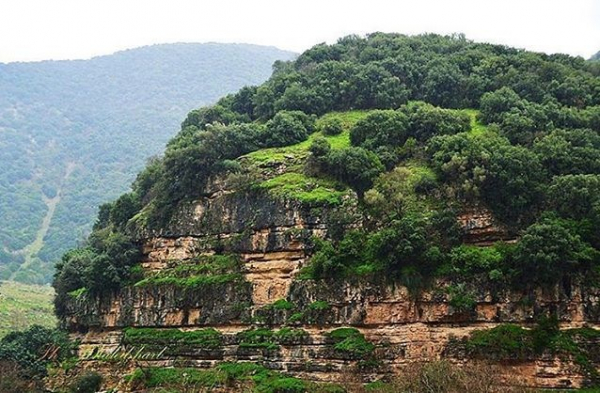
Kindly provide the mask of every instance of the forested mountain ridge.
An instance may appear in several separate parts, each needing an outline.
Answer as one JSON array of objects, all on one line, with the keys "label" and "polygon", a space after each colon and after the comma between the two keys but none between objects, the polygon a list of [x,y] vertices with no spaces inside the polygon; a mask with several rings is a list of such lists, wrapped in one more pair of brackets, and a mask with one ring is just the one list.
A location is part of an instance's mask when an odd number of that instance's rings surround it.
[{"label": "forested mountain ridge", "polygon": [[590,60],[600,60],[600,51],[598,52],[591,57]]},{"label": "forested mountain ridge", "polygon": [[184,114],[193,108],[210,103],[226,93],[261,82],[269,76],[274,61],[291,59],[292,54],[272,47],[236,44],[166,44],[128,50],[87,60],[0,64],[0,217],[3,223],[0,229],[0,279],[13,279],[29,282],[49,282],[53,264],[65,250],[77,244],[90,230],[98,205],[122,193],[148,158],[159,153],[168,139],[175,133]]},{"label": "forested mountain ridge", "polygon": [[[600,226],[600,71],[595,62],[562,54],[549,55],[467,40],[464,36],[378,34],[345,37],[333,45],[319,44],[290,62],[278,63],[268,81],[223,97],[216,104],[191,111],[161,157],[149,163],[137,177],[130,192],[101,206],[94,230],[84,245],[65,254],[55,273],[56,311],[62,325],[83,341],[79,356],[91,361],[116,354],[129,361],[130,376],[122,380],[123,368],[106,375],[105,388],[142,389],[184,389],[188,378],[201,387],[250,387],[260,391],[319,391],[313,384],[292,377],[339,383],[352,374],[352,383],[389,379],[413,365],[441,358],[464,364],[472,360],[490,361],[505,374],[517,375],[519,386],[559,388],[600,384],[600,237],[596,229]],[[147,360],[142,364],[128,355],[137,351]],[[389,386],[389,391],[420,391],[414,388]],[[485,372],[477,377],[486,381],[496,372]],[[478,391],[467,385],[454,391]],[[397,378],[400,383],[420,378]],[[210,363],[211,369],[193,368]]]}]

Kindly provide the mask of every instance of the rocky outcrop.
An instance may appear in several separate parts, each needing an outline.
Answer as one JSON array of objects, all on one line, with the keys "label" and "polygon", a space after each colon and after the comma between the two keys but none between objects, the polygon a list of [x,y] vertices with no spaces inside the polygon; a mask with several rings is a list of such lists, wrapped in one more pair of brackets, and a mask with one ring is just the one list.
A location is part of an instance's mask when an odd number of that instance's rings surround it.
[{"label": "rocky outcrop", "polygon": [[[143,250],[142,268],[150,274],[167,270],[184,263],[193,263],[199,255],[233,253],[240,256],[240,279],[189,286],[166,282],[149,285],[131,285],[104,297],[79,296],[68,301],[64,324],[81,340],[80,353],[84,366],[105,365],[103,356],[113,356],[142,365],[208,367],[223,361],[256,361],[272,369],[303,378],[320,381],[340,381],[349,371],[365,382],[397,373],[408,364],[445,357],[460,364],[469,361],[465,353],[448,351],[449,343],[468,336],[472,331],[509,323],[531,326],[537,317],[549,313],[558,317],[562,328],[588,326],[600,329],[600,289],[575,283],[546,290],[531,288],[510,289],[486,280],[468,283],[460,289],[471,300],[466,307],[453,301],[454,282],[439,280],[417,295],[405,287],[386,282],[313,281],[300,279],[298,273],[311,253],[311,238],[325,237],[333,222],[334,208],[304,206],[297,202],[274,199],[263,193],[232,193],[220,188],[206,198],[184,207],[170,225],[161,231],[142,234]],[[523,385],[549,388],[582,386],[586,378],[571,359],[548,355],[501,365],[502,372],[516,377]],[[214,327],[221,336],[221,346],[208,350],[200,346],[171,347],[144,355],[122,338],[126,327],[192,331]],[[495,222],[489,212],[480,209],[466,212],[459,217],[469,243],[480,245],[510,239],[508,232]],[[356,328],[373,347],[368,355],[337,350],[328,333],[343,327]],[[240,338],[246,330],[258,327],[277,332],[287,328],[302,329],[301,339],[283,340],[265,346],[247,345]]]}]

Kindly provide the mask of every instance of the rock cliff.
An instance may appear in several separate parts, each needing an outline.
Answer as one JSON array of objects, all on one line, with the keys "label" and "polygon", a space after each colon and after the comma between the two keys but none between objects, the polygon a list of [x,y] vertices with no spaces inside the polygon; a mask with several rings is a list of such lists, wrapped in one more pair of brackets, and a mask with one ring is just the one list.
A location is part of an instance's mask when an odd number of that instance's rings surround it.
[{"label": "rock cliff", "polygon": [[[459,344],[474,331],[511,323],[530,328],[538,316],[550,313],[557,316],[562,329],[587,327],[600,328],[600,289],[577,283],[564,283],[551,289],[529,288],[504,288],[485,278],[460,288],[472,299],[467,306],[453,303],[453,281],[438,279],[419,292],[391,282],[329,280],[319,282],[303,278],[299,273],[310,255],[312,239],[325,237],[333,221],[334,206],[311,207],[258,192],[231,192],[221,188],[208,196],[185,206],[162,232],[140,234],[143,256],[140,265],[146,278],[108,295],[96,297],[85,294],[70,297],[63,322],[81,342],[79,353],[84,368],[108,367],[111,358],[125,361],[127,366],[186,367],[207,368],[224,361],[252,361],[281,372],[313,381],[340,381],[352,373],[358,381],[367,382],[391,376],[412,363],[444,358],[460,364],[469,361],[470,354]],[[587,378],[572,358],[548,353],[501,363],[501,373],[517,378],[518,383],[531,387],[566,388],[582,386]],[[510,240],[506,232],[485,209],[470,209],[458,216],[467,241],[474,244],[488,244],[499,239]],[[200,341],[185,345],[153,339],[154,334],[204,334],[209,330],[218,337],[216,345]],[[236,261],[218,274],[199,273],[204,265],[210,271],[214,255],[236,255]],[[361,345],[340,347],[335,332],[350,332]],[[113,379],[107,384],[129,389],[120,379]],[[192,280],[195,274],[203,279]]]}]

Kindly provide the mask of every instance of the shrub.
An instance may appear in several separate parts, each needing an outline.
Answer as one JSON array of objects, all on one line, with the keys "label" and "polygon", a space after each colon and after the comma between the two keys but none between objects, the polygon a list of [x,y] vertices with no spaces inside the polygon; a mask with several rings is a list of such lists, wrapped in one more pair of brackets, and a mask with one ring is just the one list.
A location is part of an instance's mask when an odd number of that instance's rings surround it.
[{"label": "shrub", "polygon": [[334,117],[325,119],[321,122],[319,126],[319,130],[325,135],[331,136],[340,134],[343,130],[343,124],[341,119]]},{"label": "shrub", "polygon": [[372,112],[366,117],[357,122],[350,132],[350,140],[353,146],[358,146],[373,150],[381,146],[393,146],[398,147],[403,145],[406,141],[408,137],[407,131],[408,125],[408,119],[406,115],[400,112],[392,110],[378,110]]},{"label": "shrub", "polygon": [[354,147],[332,151],[327,157],[327,172],[334,176],[338,180],[347,184],[355,190],[361,199],[365,191],[371,187],[376,176],[383,172],[384,168],[376,154],[363,148]]},{"label": "shrub", "polygon": [[354,328],[339,328],[328,333],[327,336],[333,343],[333,348],[337,351],[347,354],[354,358],[365,360],[371,356],[375,346],[365,339],[364,335]]},{"label": "shrub", "polygon": [[306,140],[309,134],[312,129],[313,125],[308,116],[301,112],[297,111],[280,111],[272,119],[267,122],[264,134],[264,143],[266,146],[275,147],[291,145]]}]

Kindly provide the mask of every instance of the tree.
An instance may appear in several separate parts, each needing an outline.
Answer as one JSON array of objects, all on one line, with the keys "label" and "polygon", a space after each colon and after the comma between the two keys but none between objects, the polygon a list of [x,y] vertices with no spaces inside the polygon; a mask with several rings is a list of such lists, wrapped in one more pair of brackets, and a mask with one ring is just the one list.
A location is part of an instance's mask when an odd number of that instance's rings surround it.
[{"label": "tree", "polygon": [[508,87],[504,87],[493,92],[486,93],[481,97],[480,108],[481,118],[484,123],[500,123],[503,119],[504,114],[514,108],[519,109],[523,109],[524,103],[519,95],[515,91]]},{"label": "tree", "polygon": [[571,232],[557,221],[548,219],[532,225],[525,230],[515,249],[514,259],[520,276],[528,282],[545,285],[550,285],[558,282],[562,277],[576,273],[588,267],[597,260],[597,251],[581,240],[579,236]]},{"label": "tree", "polygon": [[450,135],[468,131],[471,127],[470,122],[470,118],[467,114],[462,112],[444,109],[422,102],[416,102],[407,105],[400,108],[400,111],[404,113],[408,116],[408,135],[419,141],[426,141],[434,136],[443,135]]},{"label": "tree", "polygon": [[376,154],[359,147],[352,147],[339,150],[333,150],[327,157],[327,164],[328,172],[341,181],[351,186],[357,193],[360,199],[362,199],[364,192],[372,186],[375,177],[385,170]]},{"label": "tree", "polygon": [[272,147],[285,146],[297,143],[306,140],[309,134],[309,131],[306,126],[298,112],[279,111],[266,125],[266,131],[264,134],[264,145]]},{"label": "tree", "polygon": [[400,112],[391,110],[380,110],[372,112],[367,116],[359,121],[350,131],[350,140],[353,146],[360,146],[372,150],[382,146],[391,146],[396,147],[401,146],[406,142],[407,138],[408,119],[406,115]]}]

